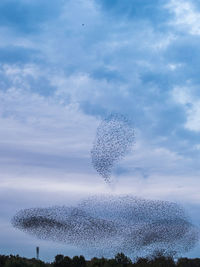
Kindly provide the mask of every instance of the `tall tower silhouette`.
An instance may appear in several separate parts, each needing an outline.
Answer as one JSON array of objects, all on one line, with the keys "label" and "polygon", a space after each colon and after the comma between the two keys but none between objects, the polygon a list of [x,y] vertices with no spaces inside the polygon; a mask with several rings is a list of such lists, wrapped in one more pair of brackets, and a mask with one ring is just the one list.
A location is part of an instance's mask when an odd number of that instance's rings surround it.
[{"label": "tall tower silhouette", "polygon": [[36,247],[36,257],[38,261],[39,259],[39,247]]}]

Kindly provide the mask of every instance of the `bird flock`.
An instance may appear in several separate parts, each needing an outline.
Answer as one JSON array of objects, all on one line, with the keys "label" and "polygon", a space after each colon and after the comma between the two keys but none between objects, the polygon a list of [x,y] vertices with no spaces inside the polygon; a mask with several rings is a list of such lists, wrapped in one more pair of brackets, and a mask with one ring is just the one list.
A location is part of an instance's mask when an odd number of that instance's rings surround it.
[{"label": "bird flock", "polygon": [[[98,195],[83,199],[75,206],[57,206],[45,208],[34,208],[22,210],[15,214],[11,222],[14,227],[42,239],[63,242],[80,248],[93,256],[112,256],[119,252],[123,252],[131,257],[144,256],[153,255],[155,251],[162,251],[165,255],[180,254],[188,251],[195,246],[199,238],[199,230],[194,226],[182,207],[175,203],[165,201],[141,199],[131,195],[110,195]],[[134,143],[134,129],[132,124],[125,116],[118,114],[112,114],[103,120],[97,129],[96,135],[91,152],[92,164],[97,173],[101,175],[106,183],[110,183],[113,167],[121,159],[127,155]]]},{"label": "bird flock", "polygon": [[91,152],[92,164],[94,168],[103,178],[106,182],[110,182],[111,175],[114,164],[124,157],[129,151],[134,142],[134,129],[132,124],[125,116],[118,114],[112,114],[103,120],[97,129],[96,135]]},{"label": "bird flock", "polygon": [[146,256],[154,253],[154,251],[164,250],[166,255],[177,254],[182,252],[186,252],[194,246],[198,239],[198,231],[186,215],[183,209],[175,203],[164,201],[139,199],[129,195],[103,195],[99,196],[94,196],[82,200],[76,207],[56,207],[27,209],[19,211],[12,219],[13,226],[17,228],[33,235],[41,239],[51,240],[71,244],[80,248],[91,255],[102,255],[107,256],[114,255],[118,252],[121,251],[131,256],[136,255]]}]

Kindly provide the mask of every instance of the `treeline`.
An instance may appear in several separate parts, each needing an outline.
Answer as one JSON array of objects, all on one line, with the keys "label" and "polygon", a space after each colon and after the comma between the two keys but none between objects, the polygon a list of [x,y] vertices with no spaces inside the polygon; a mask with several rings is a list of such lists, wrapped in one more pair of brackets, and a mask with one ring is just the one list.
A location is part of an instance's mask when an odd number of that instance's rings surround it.
[{"label": "treeline", "polygon": [[113,266],[120,267],[200,267],[200,258],[193,259],[183,258],[178,259],[176,263],[172,257],[167,257],[160,255],[155,256],[151,258],[139,258],[134,262],[129,258],[122,253],[118,253],[113,259],[99,258],[93,258],[90,260],[85,260],[84,256],[75,256],[72,258],[62,255],[57,255],[52,263],[46,263],[40,260],[34,259],[36,258],[31,259],[23,258],[18,256],[9,255],[11,256],[0,255],[0,267],[115,267]]}]

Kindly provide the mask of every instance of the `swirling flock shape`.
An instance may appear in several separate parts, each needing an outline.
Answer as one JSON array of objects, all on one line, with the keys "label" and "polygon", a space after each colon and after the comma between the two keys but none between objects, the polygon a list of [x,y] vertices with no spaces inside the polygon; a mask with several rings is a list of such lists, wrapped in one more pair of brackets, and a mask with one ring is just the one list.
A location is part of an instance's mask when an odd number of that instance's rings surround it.
[{"label": "swirling flock shape", "polygon": [[[109,257],[119,252],[123,252],[131,257],[152,255],[156,251],[164,251],[165,255],[179,254],[188,251],[195,246],[199,238],[199,231],[192,223],[182,208],[178,204],[166,201],[148,200],[137,198],[131,195],[101,195],[83,199],[76,207],[59,206],[44,208],[36,208],[21,210],[13,217],[11,222],[14,227],[42,239],[51,240],[58,242],[64,242],[81,248],[94,256],[101,255]],[[102,176],[105,181],[109,183],[113,168],[116,163],[128,153],[134,142],[134,130],[132,124],[127,120],[125,116],[117,114],[112,114],[103,120],[97,129],[96,135],[91,152],[92,164],[96,171]]]},{"label": "swirling flock shape", "polygon": [[167,255],[186,252],[194,246],[198,239],[198,231],[190,221],[182,208],[175,203],[164,201],[160,201],[140,199],[129,195],[125,196],[104,195],[100,196],[94,196],[81,201],[76,207],[61,207],[39,208],[22,210],[13,217],[12,222],[14,227],[31,234],[41,239],[63,242],[77,246],[88,252],[92,255],[102,255],[107,256],[114,255],[118,252],[121,251],[131,256],[140,254],[146,256],[160,250],[164,250]]},{"label": "swirling flock shape", "polygon": [[92,164],[94,168],[104,179],[107,182],[109,182],[112,171],[114,164],[124,157],[129,151],[134,142],[134,129],[132,124],[125,116],[117,114],[112,114],[104,119],[101,123],[97,129],[96,135],[91,152]]}]

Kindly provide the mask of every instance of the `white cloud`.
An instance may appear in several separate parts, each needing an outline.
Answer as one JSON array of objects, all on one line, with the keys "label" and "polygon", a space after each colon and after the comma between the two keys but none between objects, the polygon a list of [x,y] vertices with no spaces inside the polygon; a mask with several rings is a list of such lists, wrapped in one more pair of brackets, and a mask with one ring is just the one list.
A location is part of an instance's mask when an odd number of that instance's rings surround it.
[{"label": "white cloud", "polygon": [[[63,180],[67,187],[73,189],[77,184],[77,189],[84,184],[88,185],[92,184],[98,188],[99,184],[104,183],[102,178],[97,175],[91,166],[90,151],[95,134],[97,126],[99,122],[95,117],[84,114],[79,108],[79,104],[83,101],[91,99],[93,103],[103,99],[105,91],[110,95],[116,93],[114,86],[105,80],[98,81],[86,74],[82,73],[65,76],[58,73],[50,75],[45,69],[41,70],[33,65],[22,66],[24,67],[5,65],[0,72],[12,81],[12,86],[8,89],[0,92],[0,108],[1,112],[0,121],[1,125],[0,134],[0,141],[1,152],[0,154],[1,176],[5,184],[12,185],[11,187],[15,187],[18,182],[24,184],[24,179],[28,179],[24,189],[28,187],[33,188],[39,187],[43,190],[47,182],[46,190],[61,190],[63,186],[61,182]],[[192,170],[191,162],[169,148],[163,147],[159,144],[159,138],[152,142],[146,140],[145,134],[137,129],[136,140],[136,144],[131,154],[127,157],[119,164],[129,172],[123,176],[116,178],[123,182],[124,177],[134,181],[139,177],[143,182],[144,178],[142,173],[144,169],[147,180],[151,181],[155,175],[167,176],[174,172],[180,180],[183,173],[188,173]],[[55,92],[50,96],[46,97],[27,89],[26,85],[30,76],[35,80],[44,75],[55,88]],[[191,104],[193,99],[186,89],[182,90],[178,87],[173,90],[173,96],[176,102],[187,107],[188,100]],[[117,89],[121,99],[123,95],[127,98],[128,91],[123,86]],[[64,101],[69,94],[70,101]],[[193,126],[186,124],[186,128]],[[89,186],[87,191],[92,191]],[[36,181],[35,185],[30,181]],[[56,182],[58,182],[58,187],[55,186]],[[67,184],[71,182],[71,187]],[[163,190],[167,191],[167,187]]]},{"label": "white cloud", "polygon": [[185,128],[186,128],[192,131],[199,132],[200,130],[200,99],[192,94],[192,89],[190,86],[182,87],[180,87],[178,86],[173,89],[172,95],[175,101],[180,104],[183,105],[184,108],[187,116],[186,119]]},{"label": "white cloud", "polygon": [[175,14],[175,20],[169,24],[177,26],[180,29],[184,31],[188,32],[193,35],[200,35],[200,14],[195,8],[195,7],[192,2],[183,0],[171,0],[166,6],[171,12]]}]

